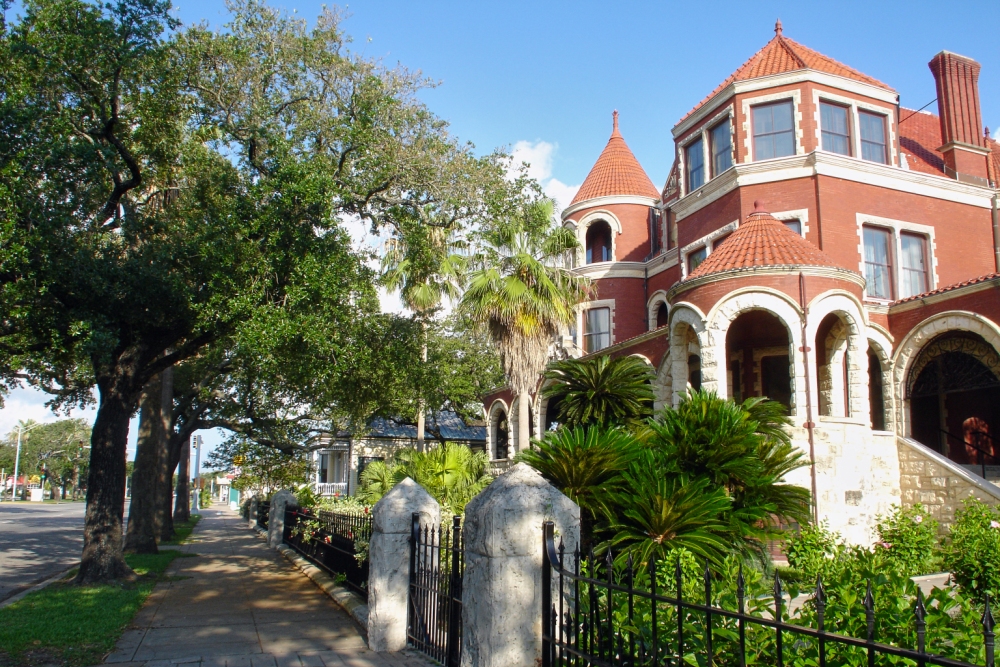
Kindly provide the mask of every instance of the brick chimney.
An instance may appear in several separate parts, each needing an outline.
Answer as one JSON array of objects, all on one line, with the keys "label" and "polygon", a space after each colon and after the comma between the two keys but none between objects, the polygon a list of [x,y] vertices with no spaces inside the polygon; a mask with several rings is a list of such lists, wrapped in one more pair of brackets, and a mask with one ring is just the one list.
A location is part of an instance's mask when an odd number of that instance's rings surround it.
[{"label": "brick chimney", "polygon": [[943,145],[938,150],[942,152],[947,174],[958,180],[980,185],[987,185],[987,158],[989,152],[984,139],[978,88],[978,79],[981,65],[972,59],[943,50],[930,61],[929,66],[935,78]]}]

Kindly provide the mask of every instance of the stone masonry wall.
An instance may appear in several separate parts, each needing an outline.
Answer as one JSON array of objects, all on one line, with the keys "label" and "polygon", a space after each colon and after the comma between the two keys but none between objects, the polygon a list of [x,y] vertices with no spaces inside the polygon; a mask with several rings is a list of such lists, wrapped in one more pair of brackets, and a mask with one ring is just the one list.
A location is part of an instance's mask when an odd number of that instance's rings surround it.
[{"label": "stone masonry wall", "polygon": [[918,503],[926,507],[931,516],[937,520],[943,532],[953,523],[956,510],[960,509],[964,500],[972,496],[993,506],[1000,506],[1000,488],[973,475],[958,465],[918,443],[904,438],[897,438],[900,472],[902,503],[906,508]]}]

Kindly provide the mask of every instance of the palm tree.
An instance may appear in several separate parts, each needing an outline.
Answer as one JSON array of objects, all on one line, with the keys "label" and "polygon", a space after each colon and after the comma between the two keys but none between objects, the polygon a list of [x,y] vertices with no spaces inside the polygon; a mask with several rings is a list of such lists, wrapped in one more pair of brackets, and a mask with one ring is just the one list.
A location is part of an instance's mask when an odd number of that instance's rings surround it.
[{"label": "palm tree", "polygon": [[613,359],[606,355],[583,359],[568,359],[551,364],[545,374],[545,378],[553,382],[543,390],[542,395],[551,401],[558,399],[558,421],[568,427],[597,425],[602,426],[622,426],[634,429],[640,427],[653,413],[654,394],[652,388],[653,372],[643,360],[633,356],[620,357]]},{"label": "palm tree", "polygon": [[[457,299],[460,293],[466,267],[466,259],[459,251],[462,246],[446,228],[422,224],[404,237],[393,237],[387,241],[382,262],[383,274],[383,283],[388,290],[399,292],[401,300],[414,314],[421,326],[421,361],[427,363],[427,319],[441,304],[445,297]],[[417,447],[420,452],[425,450],[425,402],[422,398],[418,400],[417,421]]]},{"label": "palm tree", "polygon": [[522,213],[483,230],[478,236],[478,252],[473,256],[476,268],[471,274],[460,306],[472,321],[485,326],[497,346],[505,374],[518,400],[518,448],[525,448],[530,438],[529,410],[530,394],[546,364],[551,340],[575,320],[575,307],[591,295],[590,281],[560,266],[562,259],[579,245],[573,231],[553,224],[551,200],[542,200],[529,206]]}]

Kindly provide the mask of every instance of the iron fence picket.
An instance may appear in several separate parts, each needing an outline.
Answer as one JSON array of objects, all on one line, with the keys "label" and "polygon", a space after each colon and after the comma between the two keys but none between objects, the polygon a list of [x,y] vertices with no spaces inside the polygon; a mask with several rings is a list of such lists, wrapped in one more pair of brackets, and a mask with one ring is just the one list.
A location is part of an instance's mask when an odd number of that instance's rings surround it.
[{"label": "iron fence picket", "polygon": [[461,531],[460,517],[454,517],[450,530],[444,526],[420,526],[420,514],[414,513],[412,517],[410,545],[410,578],[407,631],[408,642],[410,646],[448,667],[459,667],[461,660],[462,634],[461,630],[462,586],[465,562]]},{"label": "iron fence picket", "polygon": [[[819,579],[813,598],[819,627],[813,628],[787,622],[781,580],[775,574],[773,606],[766,616],[746,612],[745,581],[740,571],[737,578],[736,609],[726,609],[713,600],[711,575],[707,568],[704,577],[705,603],[684,600],[684,576],[679,561],[675,565],[674,575],[676,586],[674,597],[656,592],[657,562],[648,563],[649,586],[637,586],[631,562],[616,580],[612,557],[581,562],[579,550],[572,553],[575,563],[566,563],[566,552],[554,542],[554,525],[547,521],[543,527],[542,667],[584,666],[589,667],[680,667],[693,657],[699,664],[712,665],[715,658],[716,628],[721,650],[728,646],[735,656],[717,664],[747,664],[747,629],[764,627],[775,632],[773,663],[782,667],[798,643],[786,646],[786,636],[813,642],[819,667],[844,659],[839,650],[848,647],[858,650],[859,663],[873,667],[880,655],[889,660],[903,658],[918,664],[945,667],[984,667],[927,651],[922,593],[913,605],[918,641],[916,649],[875,642],[874,597],[869,581],[864,602],[867,628],[863,639],[826,630],[826,593]],[[995,623],[988,595],[981,620],[985,667],[995,667]],[[677,614],[675,650],[658,634],[657,611],[662,604]],[[636,606],[641,603],[648,611],[651,622],[648,651],[646,645],[647,637],[636,623]],[[615,620],[615,594],[626,600]],[[687,638],[686,623],[692,632],[703,623],[701,633]],[[598,571],[602,559],[606,571]],[[581,645],[579,636],[590,638]]]},{"label": "iron fence picket", "polygon": [[258,503],[257,516],[257,525],[266,530],[269,526],[270,502],[268,501],[262,501]]},{"label": "iron fence picket", "polygon": [[[345,585],[367,598],[369,567],[368,558],[358,561],[356,540],[370,541],[372,526],[371,514],[346,514],[323,512],[316,515],[302,509],[288,509],[286,513],[284,542],[311,562],[338,578],[342,578]],[[317,521],[320,527],[306,536],[300,524],[306,521]]]}]

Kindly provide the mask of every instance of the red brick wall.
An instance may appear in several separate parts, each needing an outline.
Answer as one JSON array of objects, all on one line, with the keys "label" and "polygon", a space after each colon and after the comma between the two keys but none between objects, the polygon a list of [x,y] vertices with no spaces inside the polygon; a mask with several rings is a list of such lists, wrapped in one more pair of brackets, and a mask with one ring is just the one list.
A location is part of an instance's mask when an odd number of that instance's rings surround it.
[{"label": "red brick wall", "polygon": [[[792,298],[795,303],[799,304],[799,279],[797,272],[784,275],[756,276],[751,275],[738,277],[726,278],[698,286],[676,295],[674,302],[683,301],[690,302],[706,313],[727,295],[736,290],[746,287],[767,287],[780,291]],[[806,275],[806,295],[807,301],[826,291],[834,289],[846,290],[860,298],[861,294],[859,286],[851,282],[833,278],[819,277]]]},{"label": "red brick wall", "polygon": [[974,312],[984,316],[996,323],[1000,324],[1000,287],[995,286],[987,290],[979,291],[911,309],[894,312],[890,311],[889,318],[889,329],[897,344],[915,327],[928,318],[944,311],[959,310]]},{"label": "red brick wall", "polygon": [[597,299],[615,299],[615,305],[613,334],[614,332],[613,344],[638,335],[647,331],[648,318],[646,306],[646,293],[644,289],[644,280],[640,278],[603,278],[595,281],[597,292]]},{"label": "red brick wall", "polygon": [[636,204],[613,204],[613,205],[589,207],[573,213],[568,218],[576,223],[592,211],[601,209],[609,211],[620,221],[622,228],[621,234],[614,233],[615,261],[632,261],[643,262],[650,252],[650,243],[648,223],[648,213],[649,207]]}]

